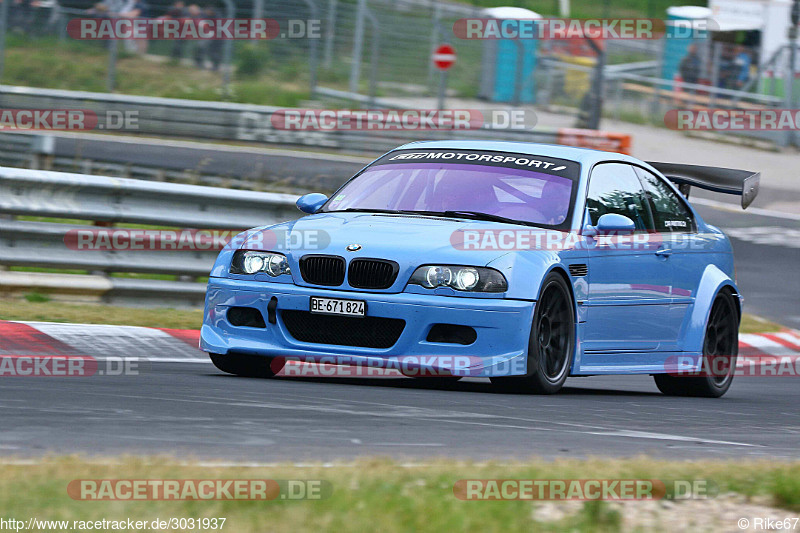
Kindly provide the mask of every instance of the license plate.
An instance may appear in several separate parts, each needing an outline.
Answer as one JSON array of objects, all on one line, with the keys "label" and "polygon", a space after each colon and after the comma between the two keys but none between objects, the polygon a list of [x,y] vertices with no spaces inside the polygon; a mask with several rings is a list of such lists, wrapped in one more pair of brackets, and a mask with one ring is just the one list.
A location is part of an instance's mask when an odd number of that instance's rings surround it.
[{"label": "license plate", "polygon": [[366,301],[314,297],[310,297],[310,313],[337,315],[360,317],[364,317],[366,309]]}]

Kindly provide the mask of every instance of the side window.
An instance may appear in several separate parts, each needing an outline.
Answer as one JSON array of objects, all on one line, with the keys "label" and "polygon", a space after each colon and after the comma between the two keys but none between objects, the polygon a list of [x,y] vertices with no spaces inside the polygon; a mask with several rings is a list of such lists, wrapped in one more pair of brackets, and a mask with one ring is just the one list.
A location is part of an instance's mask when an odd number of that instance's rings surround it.
[{"label": "side window", "polygon": [[662,179],[648,171],[640,168],[636,168],[649,198],[650,205],[654,220],[655,230],[662,233],[683,232],[691,232],[695,230],[695,223],[691,212],[684,202]]},{"label": "side window", "polygon": [[633,220],[637,231],[652,231],[653,226],[645,195],[640,182],[632,166],[620,163],[603,163],[594,167],[591,173],[587,198],[587,205],[592,225],[596,225],[600,217],[605,214],[611,213],[623,215]]}]

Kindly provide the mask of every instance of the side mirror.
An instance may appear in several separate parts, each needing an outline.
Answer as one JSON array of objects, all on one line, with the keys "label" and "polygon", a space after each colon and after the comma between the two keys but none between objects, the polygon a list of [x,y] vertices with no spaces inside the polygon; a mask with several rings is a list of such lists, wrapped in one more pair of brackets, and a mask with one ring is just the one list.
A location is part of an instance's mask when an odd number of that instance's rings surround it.
[{"label": "side mirror", "polygon": [[328,198],[326,195],[319,193],[310,193],[302,196],[295,202],[298,209],[305,213],[311,214],[315,213],[327,202]]},{"label": "side mirror", "polygon": [[632,234],[635,230],[635,224],[631,219],[623,215],[610,213],[601,216],[598,221],[597,225],[593,228],[595,235],[624,234]]}]

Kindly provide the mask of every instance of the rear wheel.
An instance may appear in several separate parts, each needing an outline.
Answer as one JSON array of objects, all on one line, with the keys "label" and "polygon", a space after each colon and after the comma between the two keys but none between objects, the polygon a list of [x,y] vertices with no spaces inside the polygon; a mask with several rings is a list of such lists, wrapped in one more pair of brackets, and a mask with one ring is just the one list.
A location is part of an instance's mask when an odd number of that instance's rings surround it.
[{"label": "rear wheel", "polygon": [[560,390],[567,378],[574,349],[575,325],[572,301],[568,285],[562,276],[552,272],[544,280],[536,306],[528,347],[527,363],[528,375],[519,377],[492,377],[491,382],[510,390],[540,394],[553,394]]},{"label": "rear wheel", "polygon": [[726,393],[733,380],[738,352],[738,314],[733,295],[726,290],[719,293],[715,299],[709,317],[704,338],[701,375],[684,377],[665,374],[654,375],[655,383],[662,393],[673,396],[720,397]]},{"label": "rear wheel", "polygon": [[254,377],[263,378],[274,377],[276,373],[282,369],[283,364],[276,359],[248,354],[231,353],[225,354],[218,354],[208,353],[214,365],[220,370],[227,373],[245,377]]}]

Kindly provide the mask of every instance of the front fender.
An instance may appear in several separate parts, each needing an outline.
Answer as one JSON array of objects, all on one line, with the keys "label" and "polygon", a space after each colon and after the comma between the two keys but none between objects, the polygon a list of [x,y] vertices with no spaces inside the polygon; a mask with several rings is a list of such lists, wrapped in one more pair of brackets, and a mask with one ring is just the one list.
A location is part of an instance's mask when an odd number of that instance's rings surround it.
[{"label": "front fender", "polygon": [[736,296],[740,293],[734,281],[716,265],[711,264],[706,266],[700,281],[691,312],[687,317],[684,326],[685,331],[684,340],[684,351],[698,354],[702,352],[706,326],[715,297],[722,288],[729,286]]},{"label": "front fender", "polygon": [[[526,300],[537,300],[542,282],[551,271],[558,268],[567,273],[568,269],[564,260],[558,252],[544,251],[531,251],[529,252],[512,252],[502,256],[490,262],[487,266],[499,270],[506,277],[508,284],[507,298]],[[567,275],[569,284],[575,292],[576,289]]]}]

